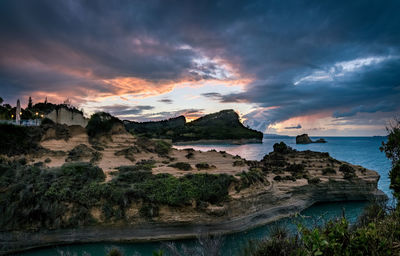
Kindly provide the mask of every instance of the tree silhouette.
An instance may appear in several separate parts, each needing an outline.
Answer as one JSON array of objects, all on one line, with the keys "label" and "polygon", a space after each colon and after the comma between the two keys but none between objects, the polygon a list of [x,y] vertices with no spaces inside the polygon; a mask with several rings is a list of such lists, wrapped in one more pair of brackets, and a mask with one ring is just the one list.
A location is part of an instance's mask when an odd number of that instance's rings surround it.
[{"label": "tree silhouette", "polygon": [[32,101],[31,97],[29,97],[28,106],[27,108],[30,109],[32,108]]}]

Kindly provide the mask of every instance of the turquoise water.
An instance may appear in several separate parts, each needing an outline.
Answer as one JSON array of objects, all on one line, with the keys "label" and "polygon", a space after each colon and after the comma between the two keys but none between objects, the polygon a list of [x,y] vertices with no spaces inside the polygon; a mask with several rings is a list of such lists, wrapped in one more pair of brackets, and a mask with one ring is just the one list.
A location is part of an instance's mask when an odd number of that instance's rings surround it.
[{"label": "turquoise water", "polygon": [[[391,165],[390,161],[386,159],[385,154],[379,151],[379,147],[385,138],[381,137],[324,137],[329,143],[321,144],[295,145],[295,138],[268,138],[264,139],[262,144],[230,145],[199,145],[177,146],[177,148],[192,148],[205,151],[213,149],[226,151],[231,154],[237,154],[249,160],[260,160],[266,154],[272,151],[274,143],[283,141],[288,145],[298,150],[309,150],[325,152],[329,152],[332,157],[368,168],[377,171],[381,176],[378,186],[383,191],[392,199],[389,183],[388,174]],[[223,238],[223,255],[237,255],[241,249],[249,240],[260,239],[268,235],[271,228],[275,225],[283,225],[293,232],[296,232],[296,223],[301,222],[308,226],[321,225],[326,221],[333,218],[339,217],[344,213],[351,223],[354,223],[367,202],[336,202],[315,205],[306,210],[301,213],[302,217],[283,219],[274,224],[265,225],[251,230],[239,233],[228,235]],[[38,256],[63,255],[74,255],[79,256],[88,253],[93,256],[96,255],[105,255],[108,250],[113,247],[117,247],[124,252],[124,256],[141,255],[152,255],[152,252],[161,247],[162,243],[138,243],[134,244],[122,243],[96,243],[92,244],[81,244],[40,249],[19,254],[20,255]],[[197,240],[183,240],[174,242],[179,249],[182,246],[193,247],[198,245]]]}]

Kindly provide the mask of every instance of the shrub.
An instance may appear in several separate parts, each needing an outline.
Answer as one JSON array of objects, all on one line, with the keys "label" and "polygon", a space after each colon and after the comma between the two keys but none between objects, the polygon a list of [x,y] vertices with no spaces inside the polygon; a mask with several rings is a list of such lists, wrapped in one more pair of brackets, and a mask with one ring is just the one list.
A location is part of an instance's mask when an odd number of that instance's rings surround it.
[{"label": "shrub", "polygon": [[269,183],[267,179],[265,179],[263,174],[262,171],[261,171],[257,169],[249,169],[251,170],[247,172],[243,171],[240,173],[236,175],[240,177],[240,182],[238,186],[235,187],[237,191],[241,191],[239,190],[250,187],[251,185],[256,183],[258,182],[262,183],[267,184]]},{"label": "shrub", "polygon": [[317,184],[321,182],[320,178],[318,177],[315,177],[308,179],[308,183],[311,184]]},{"label": "shrub", "polygon": [[286,167],[286,171],[290,172],[294,174],[300,174],[304,172],[304,170],[305,166],[302,164],[291,164]]},{"label": "shrub", "polygon": [[273,178],[274,180],[280,182],[278,181],[282,181],[282,177],[279,175],[278,175]]},{"label": "shrub", "polygon": [[122,124],[122,122],[117,118],[107,113],[103,112],[99,112],[92,115],[86,127],[87,132],[90,138],[91,137],[95,137],[101,135],[108,134],[112,129],[115,123],[116,124]]},{"label": "shrub", "polygon": [[325,175],[336,174],[336,172],[333,168],[329,167],[326,168],[322,170],[322,174]]},{"label": "shrub", "polygon": [[391,181],[390,188],[393,189],[394,193],[396,197],[400,198],[400,163],[397,163],[391,170],[389,173],[390,181]]},{"label": "shrub", "polygon": [[275,143],[273,146],[274,152],[282,154],[287,154],[293,151],[293,149],[292,148],[287,146],[284,142],[279,142],[281,143]]},{"label": "shrub", "polygon": [[244,166],[245,165],[245,161],[241,160],[238,160],[234,161],[232,165],[235,166]]},{"label": "shrub", "polygon": [[197,163],[195,166],[198,170],[209,169],[213,167],[216,167],[214,166],[210,166],[208,163],[204,162],[200,162],[202,163]]},{"label": "shrub", "polygon": [[107,256],[123,256],[123,253],[117,248],[114,247],[112,248],[108,251]]},{"label": "shrub", "polygon": [[155,146],[155,151],[158,155],[163,156],[168,155],[172,148],[172,144],[164,140],[156,140],[155,143],[154,148]]},{"label": "shrub", "polygon": [[343,173],[344,174],[344,178],[346,179],[350,179],[356,177],[355,171],[354,168],[347,164],[343,164],[339,167],[339,171]]},{"label": "shrub", "polygon": [[0,124],[0,154],[3,154],[11,156],[16,155],[21,155],[25,154],[36,153],[38,149],[40,149],[39,143],[41,139],[41,131],[39,127],[30,127],[18,126],[7,124]]},{"label": "shrub", "polygon": [[194,153],[192,152],[187,152],[189,153],[184,156],[188,159],[193,159],[194,157]]},{"label": "shrub", "polygon": [[179,162],[172,164],[169,165],[167,166],[175,168],[186,171],[192,170],[192,168],[190,164],[186,162]]},{"label": "shrub", "polygon": [[136,161],[135,160],[134,154],[139,153],[141,153],[140,152],[139,148],[135,146],[131,146],[131,147],[126,148],[115,152],[114,155],[119,156],[124,156],[124,157],[132,162]]},{"label": "shrub", "polygon": [[149,203],[144,203],[141,207],[139,211],[139,213],[142,217],[149,218],[158,217],[159,215],[159,208],[157,205]]},{"label": "shrub", "polygon": [[68,157],[64,160],[67,162],[75,161],[79,161],[83,158],[89,158],[93,156],[94,150],[88,147],[87,145],[83,144],[79,144],[79,145],[75,147],[70,151],[69,150]]}]

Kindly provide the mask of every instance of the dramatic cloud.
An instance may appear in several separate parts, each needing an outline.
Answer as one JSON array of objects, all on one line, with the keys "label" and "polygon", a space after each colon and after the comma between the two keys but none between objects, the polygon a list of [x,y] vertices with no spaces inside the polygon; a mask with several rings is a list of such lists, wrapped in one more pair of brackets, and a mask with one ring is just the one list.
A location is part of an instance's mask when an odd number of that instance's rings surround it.
[{"label": "dramatic cloud", "polygon": [[159,112],[139,115],[130,117],[129,120],[141,122],[153,121],[157,121],[164,120],[180,116],[185,116],[186,120],[189,121],[196,119],[204,115],[203,109],[182,109],[182,110],[167,112]]},{"label": "dramatic cloud", "polygon": [[113,115],[120,117],[131,116],[135,116],[143,113],[143,111],[147,110],[151,110],[155,108],[152,106],[143,105],[135,106],[117,105],[113,105],[111,106],[104,106],[102,109],[102,111],[110,113]]},{"label": "dramatic cloud", "polygon": [[287,130],[294,129],[300,129],[303,127],[299,124],[295,126],[284,127],[286,128],[283,128]]},{"label": "dramatic cloud", "polygon": [[159,102],[165,103],[168,104],[172,104],[173,102],[174,101],[168,98],[162,98],[164,99],[160,99]]},{"label": "dramatic cloud", "polygon": [[208,93],[204,93],[201,95],[207,98],[210,98],[216,100],[220,100],[222,99],[222,95],[219,93],[214,92],[210,92]]},{"label": "dramatic cloud", "polygon": [[[216,110],[230,103],[248,104],[255,107],[243,116],[247,125],[262,130],[293,118],[314,115],[332,120],[338,127],[344,123],[373,123],[377,116],[391,117],[399,111],[400,85],[400,2],[395,0],[381,1],[316,1],[225,1],[106,1],[61,1],[41,0],[35,1],[5,0],[0,2],[0,93],[5,100],[14,101],[18,97],[33,95],[35,100],[45,98],[60,100],[67,97],[78,103],[114,95],[133,95],[145,97],[171,92],[178,86],[201,86],[201,81],[221,81],[234,85],[247,80],[240,93],[203,93],[204,100],[214,100]],[[305,124],[299,119],[304,129]]]}]

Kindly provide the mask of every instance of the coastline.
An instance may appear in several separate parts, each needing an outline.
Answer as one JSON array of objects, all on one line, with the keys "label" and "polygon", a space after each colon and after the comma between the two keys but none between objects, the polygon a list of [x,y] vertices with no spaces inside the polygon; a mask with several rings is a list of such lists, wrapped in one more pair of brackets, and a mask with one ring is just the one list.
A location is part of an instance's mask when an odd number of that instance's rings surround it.
[{"label": "coastline", "polygon": [[265,205],[266,201],[276,200],[277,198],[272,198],[270,193],[263,191],[256,196],[259,202],[255,202],[246,198],[232,203],[237,207],[248,209],[250,206],[258,208],[258,210],[242,216],[234,218],[228,218],[221,222],[221,218],[215,217],[216,221],[201,223],[180,222],[168,223],[159,223],[149,222],[140,224],[133,226],[119,225],[109,226],[93,226],[71,229],[49,230],[34,232],[15,231],[5,232],[0,232],[0,242],[1,248],[0,255],[4,255],[14,253],[51,246],[86,243],[107,242],[124,242],[128,243],[147,242],[187,239],[196,238],[200,233],[211,234],[219,234],[223,235],[241,232],[248,230],[291,216],[304,210],[316,203],[344,201],[366,201],[375,198],[386,199],[386,195],[380,190],[371,188],[368,182],[359,187],[352,184],[344,184],[340,181],[335,181],[338,189],[330,189],[325,186],[318,186],[318,189],[311,191],[304,187],[299,191],[295,191],[290,195],[284,195],[280,196],[282,204],[273,204]]},{"label": "coastline", "polygon": [[261,140],[259,139],[254,138],[250,139],[237,139],[217,140],[211,140],[213,139],[207,140],[203,140],[187,141],[183,141],[173,142],[173,145],[181,146],[188,145],[202,145],[219,144],[236,145],[249,144],[258,143],[262,143],[262,138]]}]

